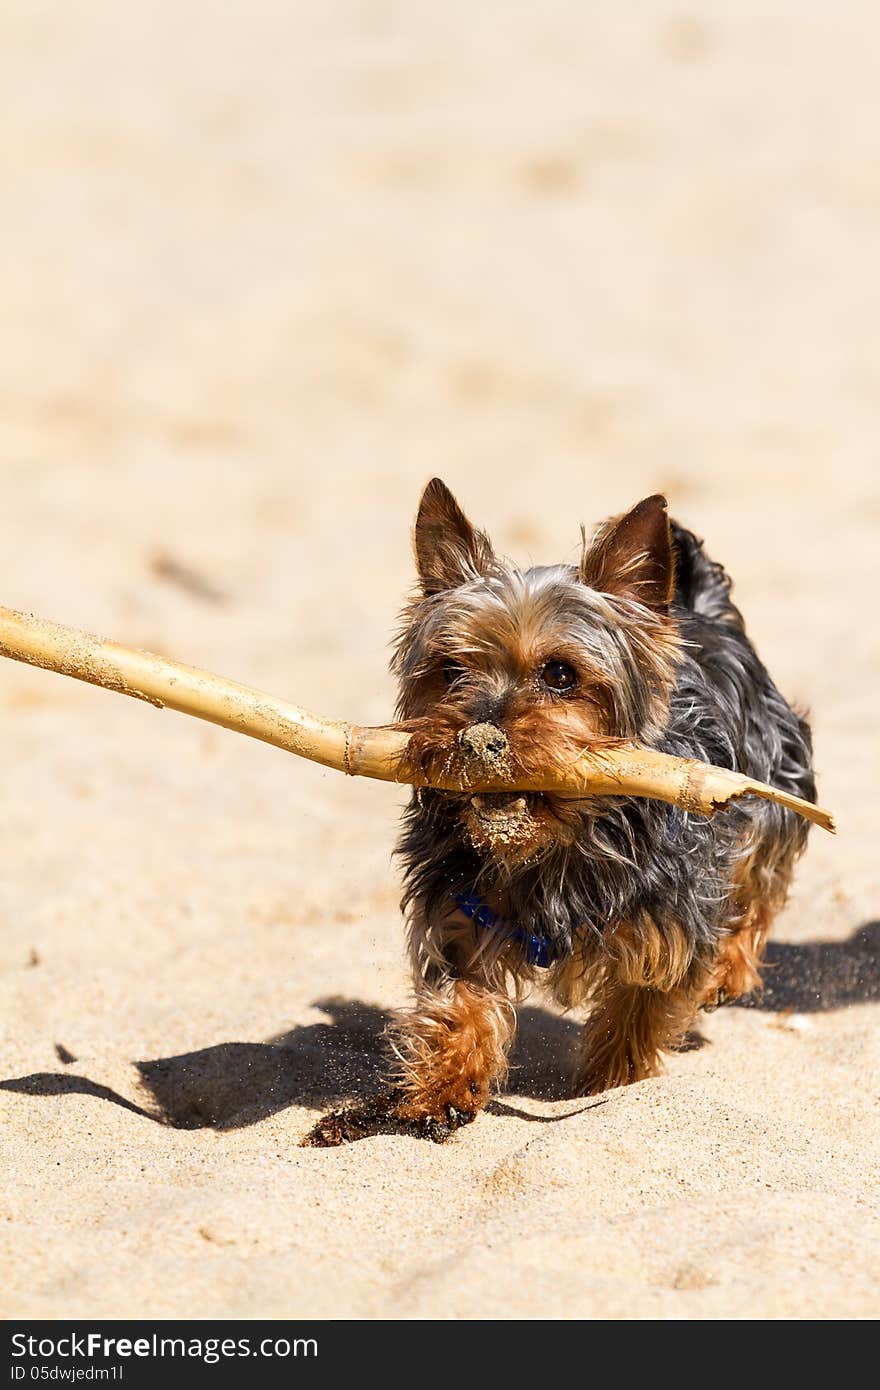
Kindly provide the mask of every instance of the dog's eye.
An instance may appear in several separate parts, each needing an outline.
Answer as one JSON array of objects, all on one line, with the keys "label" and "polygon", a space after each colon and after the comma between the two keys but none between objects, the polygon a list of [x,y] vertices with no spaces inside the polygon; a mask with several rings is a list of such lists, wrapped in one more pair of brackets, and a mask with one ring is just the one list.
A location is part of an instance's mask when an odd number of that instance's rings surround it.
[{"label": "dog's eye", "polygon": [[555,693],[568,693],[574,689],[578,682],[577,673],[571,665],[561,660],[551,659],[542,668],[539,674],[540,681],[547,688]]},{"label": "dog's eye", "polygon": [[460,663],[451,658],[447,658],[443,663],[442,668],[443,677],[447,685],[451,685],[464,674],[464,668]]}]

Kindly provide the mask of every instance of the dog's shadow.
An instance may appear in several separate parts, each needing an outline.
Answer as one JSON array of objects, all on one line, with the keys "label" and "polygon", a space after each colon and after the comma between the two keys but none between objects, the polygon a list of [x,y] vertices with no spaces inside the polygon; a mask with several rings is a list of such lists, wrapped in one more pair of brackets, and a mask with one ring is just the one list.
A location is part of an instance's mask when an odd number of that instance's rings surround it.
[{"label": "dog's shadow", "polygon": [[[179,1129],[235,1129],[254,1124],[294,1104],[321,1111],[380,1092],[388,1065],[388,1047],[385,1033],[392,1014],[363,1001],[329,997],[315,1003],[329,1021],[298,1026],[263,1043],[229,1042],[184,1054],[136,1063],[142,1097],[141,1104],[74,1072],[42,1073],[0,1081],[0,1089],[39,1096],[87,1094]],[[564,1066],[578,1032],[578,1025],[537,1006],[519,1010],[519,1033],[512,1061],[509,1093],[547,1098],[564,1097]]]},{"label": "dog's shadow", "polygon": [[823,941],[798,944],[770,941],[765,952],[762,991],[735,1001],[738,1006],[776,1012],[810,1013],[838,1009],[854,1004],[880,1000],[880,920],[866,924],[842,941]]},{"label": "dog's shadow", "polygon": [[[315,1004],[329,1020],[300,1026],[262,1043],[229,1042],[179,1055],[136,1063],[141,1093],[138,1102],[72,1071],[34,1074],[0,1081],[0,1089],[35,1096],[88,1094],[174,1128],[230,1130],[252,1125],[295,1104],[322,1112],[381,1090],[388,1056],[384,1034],[391,1015],[364,1001],[329,998]],[[803,944],[771,943],[768,949],[764,992],[738,1002],[741,1006],[780,1011],[809,1012],[880,1000],[880,921],[867,924],[845,941]],[[566,1078],[579,1030],[578,1021],[532,1005],[518,1009],[519,1024],[506,1094],[550,1100],[567,1098]]]},{"label": "dog's shadow", "polygon": [[[375,1094],[386,1084],[389,1055],[386,1031],[392,1015],[372,1004],[335,997],[315,1002],[330,1021],[300,1026],[263,1044],[229,1043],[180,1056],[137,1064],[141,1079],[165,1121],[179,1128],[235,1128],[254,1123],[293,1104],[321,1111]],[[577,1024],[538,1007],[526,1007],[519,1012],[519,1036],[511,1067],[510,1093],[548,1098],[565,1096],[564,1078],[557,1074],[578,1032]]]}]

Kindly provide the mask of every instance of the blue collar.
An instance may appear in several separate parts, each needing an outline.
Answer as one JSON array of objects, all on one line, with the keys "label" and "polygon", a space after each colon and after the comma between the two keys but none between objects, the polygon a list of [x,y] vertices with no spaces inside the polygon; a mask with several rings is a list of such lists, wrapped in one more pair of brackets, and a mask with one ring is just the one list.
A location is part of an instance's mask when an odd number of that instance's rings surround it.
[{"label": "blue collar", "polygon": [[454,895],[454,900],[460,910],[478,926],[487,930],[495,931],[524,946],[527,963],[541,968],[549,968],[559,957],[558,952],[550,941],[504,920],[479,898],[474,894],[459,893]]}]

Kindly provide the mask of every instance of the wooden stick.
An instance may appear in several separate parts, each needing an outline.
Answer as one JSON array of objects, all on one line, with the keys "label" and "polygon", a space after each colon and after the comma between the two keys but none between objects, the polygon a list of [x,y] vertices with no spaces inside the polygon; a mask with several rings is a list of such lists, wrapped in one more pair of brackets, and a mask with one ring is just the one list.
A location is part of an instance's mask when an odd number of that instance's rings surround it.
[{"label": "wooden stick", "polygon": [[[406,769],[408,734],[392,727],[369,728],[326,719],[263,692],[145,651],[131,648],[13,610],[0,608],[0,655],[147,701],[158,708],[171,708],[261,740],[305,758],[346,773],[386,781],[428,784]],[[750,793],[776,802],[835,833],[833,815],[818,806],[729,770],[631,745],[603,750],[587,750],[569,765],[534,778],[481,775],[478,781],[457,770],[432,778],[431,786],[473,792],[523,790],[587,796],[642,796],[658,799],[708,817],[736,798]]]}]

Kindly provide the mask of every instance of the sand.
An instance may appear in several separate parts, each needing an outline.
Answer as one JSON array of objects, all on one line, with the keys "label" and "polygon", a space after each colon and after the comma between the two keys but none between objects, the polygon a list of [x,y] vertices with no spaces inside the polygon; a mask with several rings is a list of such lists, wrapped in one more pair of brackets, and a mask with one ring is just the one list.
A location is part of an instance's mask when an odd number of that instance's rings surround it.
[{"label": "sand", "polygon": [[586,1101],[566,1099],[563,1080],[578,1024],[535,997],[525,1006],[509,1091],[444,1147],[388,1135],[330,1152],[297,1147],[322,1110],[377,1085],[387,1013],[408,997],[393,845],[400,790],[350,781],[234,735],[9,663],[1,667],[2,1305],[7,1317],[836,1318],[877,1316],[878,843],[877,628],[880,175],[875,71],[880,16],[860,3],[596,6],[385,2],[128,6],[19,0],[0,21],[4,213],[0,228],[0,601],[248,680],[331,715],[378,723],[393,705],[386,650],[412,571],[408,537],[420,485],[439,471],[505,552],[541,563],[575,555],[578,530],[658,489],[731,569],[753,637],[784,692],[812,709],[821,799],[839,815],[838,838],[815,831],[774,938],[764,999],[704,1018],[702,1047],[673,1057],[663,1077]]}]

